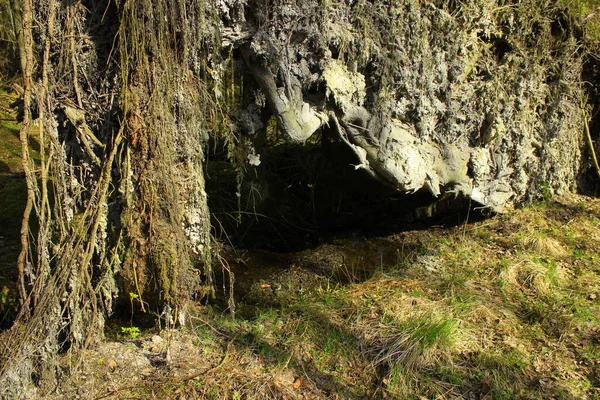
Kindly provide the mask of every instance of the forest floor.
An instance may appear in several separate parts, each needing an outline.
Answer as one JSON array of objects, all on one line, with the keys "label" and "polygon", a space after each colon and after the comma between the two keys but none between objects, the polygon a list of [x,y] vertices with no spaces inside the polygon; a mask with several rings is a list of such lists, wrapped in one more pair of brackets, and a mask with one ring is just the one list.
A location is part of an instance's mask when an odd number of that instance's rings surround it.
[{"label": "forest floor", "polygon": [[[227,302],[230,286],[219,283],[217,301],[192,306],[191,314],[179,329],[143,328],[139,315],[108,321],[105,342],[85,353],[81,369],[49,398],[120,399],[271,399],[275,398],[298,399],[515,399],[595,399],[600,398],[600,200],[572,194],[482,221],[446,228],[438,226],[380,237],[362,237],[359,232],[331,239],[316,248],[290,254],[223,249],[221,281],[230,282],[226,270],[234,271],[235,314]],[[0,310],[5,316],[15,311],[14,260],[18,251],[18,234],[25,193],[20,158],[20,147],[14,113],[4,106],[12,97],[0,92]],[[64,359],[65,368],[73,360]]]},{"label": "forest floor", "polygon": [[[229,268],[237,271],[237,280],[242,290],[236,292],[237,303],[235,316],[218,305],[198,305],[182,330],[159,329],[139,330],[134,324],[113,322],[107,333],[111,339],[85,356],[84,372],[73,382],[73,390],[60,395],[118,399],[167,398],[251,399],[262,398],[314,399],[323,398],[354,399],[515,399],[600,399],[600,200],[571,194],[483,221],[450,228],[437,227],[376,238],[355,236],[337,239],[313,249],[286,255],[261,252],[237,252],[237,259],[229,254]],[[261,275],[251,272],[262,263],[266,272]],[[391,263],[390,248],[396,252],[396,260]]]}]

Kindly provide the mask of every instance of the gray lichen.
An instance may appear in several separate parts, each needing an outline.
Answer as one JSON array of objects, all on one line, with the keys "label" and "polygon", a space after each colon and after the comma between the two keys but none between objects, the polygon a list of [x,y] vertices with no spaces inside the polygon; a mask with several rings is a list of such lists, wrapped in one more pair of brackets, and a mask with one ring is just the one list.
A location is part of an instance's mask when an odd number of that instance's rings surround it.
[{"label": "gray lichen", "polygon": [[403,192],[411,193],[424,188],[436,196],[459,192],[496,211],[502,211],[528,199],[539,197],[542,184],[556,193],[574,189],[581,159],[582,118],[578,109],[582,93],[579,81],[582,61],[577,57],[575,40],[568,31],[553,33],[550,25],[559,10],[542,2],[530,2],[503,7],[495,1],[468,1],[453,5],[442,2],[421,2],[410,0],[391,2],[345,1],[325,4],[316,0],[298,3],[272,0],[269,16],[249,4],[237,22],[225,10],[237,8],[238,2],[221,1],[221,15],[243,40],[227,42],[241,48],[246,62],[287,137],[293,141],[305,141],[319,129],[333,128],[358,158],[354,168],[363,168],[375,178]]}]

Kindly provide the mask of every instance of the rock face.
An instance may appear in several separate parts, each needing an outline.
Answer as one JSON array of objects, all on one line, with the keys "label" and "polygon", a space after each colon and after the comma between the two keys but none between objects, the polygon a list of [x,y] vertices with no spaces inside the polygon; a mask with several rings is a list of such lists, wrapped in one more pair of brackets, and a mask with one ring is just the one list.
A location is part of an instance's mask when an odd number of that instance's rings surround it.
[{"label": "rock face", "polygon": [[272,114],[289,142],[304,142],[319,131],[346,145],[356,156],[355,168],[364,170],[375,179],[406,194],[423,189],[438,197],[459,193],[495,211],[502,211],[522,201],[574,189],[581,159],[582,121],[580,103],[583,94],[580,83],[581,64],[570,22],[561,10],[541,0],[503,6],[492,0],[472,0],[459,2],[406,0],[388,1],[343,0],[336,2],[325,0],[220,0],[217,5],[223,46],[244,65],[252,80],[244,80],[245,92],[252,93],[240,112],[241,130],[258,143],[256,121],[265,121]]}]

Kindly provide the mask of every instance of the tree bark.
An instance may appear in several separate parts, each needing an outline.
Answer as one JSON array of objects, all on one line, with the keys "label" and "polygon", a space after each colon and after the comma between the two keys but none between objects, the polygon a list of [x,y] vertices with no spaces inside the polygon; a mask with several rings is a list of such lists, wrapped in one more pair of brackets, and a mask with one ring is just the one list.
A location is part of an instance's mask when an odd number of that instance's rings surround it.
[{"label": "tree bark", "polygon": [[26,48],[24,36],[24,22],[22,25],[21,21],[25,22],[24,21],[24,11],[21,7],[23,6],[26,1],[24,0],[10,0],[10,4],[9,11],[11,19],[12,27],[14,34],[15,39],[17,43],[19,54],[21,73],[25,73],[26,69],[27,59],[25,52],[22,50]]},{"label": "tree bark", "polygon": [[[305,141],[319,128],[328,129],[330,114],[339,137],[357,157],[356,168],[365,170],[375,178],[405,193],[426,191],[441,199],[445,194],[462,195],[491,210],[501,212],[529,200],[543,197],[544,187],[556,194],[576,188],[581,158],[583,122],[577,106],[583,93],[580,83],[582,60],[572,56],[576,41],[566,33],[558,41],[550,25],[556,11],[550,7],[539,7],[536,12],[546,13],[538,43],[530,43],[531,8],[525,7],[502,7],[491,13],[483,4],[464,12],[468,19],[459,19],[452,5],[435,2],[426,5],[407,0],[388,4],[384,2],[339,2],[326,8],[314,0],[291,5],[282,1],[271,2],[271,19],[266,21],[258,6],[246,8],[244,16],[231,23],[230,45],[240,48],[248,69],[268,101],[284,132],[291,141]],[[558,72],[565,86],[551,85],[547,80]],[[224,12],[235,14],[235,2],[225,1]],[[502,32],[503,39],[484,32]],[[309,104],[306,99],[318,99]]]},{"label": "tree bark", "polygon": [[[210,220],[204,191],[203,148],[207,138],[205,125],[216,124],[216,103],[200,78],[206,53],[204,48],[209,32],[203,31],[205,7],[193,0],[89,3],[87,8],[80,2],[61,3],[54,0],[25,0],[23,11],[23,34],[25,119],[20,135],[28,193],[21,234],[22,250],[17,264],[22,308],[10,334],[10,346],[3,347],[0,357],[0,397],[42,396],[56,384],[59,374],[57,358],[61,352],[69,352],[70,368],[77,369],[80,351],[103,338],[105,319],[114,311],[115,299],[131,300],[139,311],[160,315],[168,326],[184,321],[190,299],[210,295],[212,287]],[[38,172],[32,167],[29,143],[33,107],[38,106],[41,160]],[[35,60],[41,60],[41,71],[34,70]],[[37,25],[31,24],[34,11]],[[31,378],[41,376],[37,384]]]}]

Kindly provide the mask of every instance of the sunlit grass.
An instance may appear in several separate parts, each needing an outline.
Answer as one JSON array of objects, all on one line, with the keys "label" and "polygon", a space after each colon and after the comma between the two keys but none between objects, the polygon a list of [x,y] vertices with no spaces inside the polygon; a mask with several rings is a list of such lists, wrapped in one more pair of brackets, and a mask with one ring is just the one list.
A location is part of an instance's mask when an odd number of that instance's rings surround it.
[{"label": "sunlit grass", "polygon": [[445,319],[427,315],[416,318],[412,318],[393,328],[389,334],[389,342],[384,345],[383,349],[379,353],[375,363],[387,363],[393,365],[400,364],[409,369],[414,369],[431,353],[452,347],[456,339],[458,321],[454,319]]},{"label": "sunlit grass", "polygon": [[[574,196],[557,202],[516,210],[510,214],[431,235],[414,258],[398,261],[402,265],[379,268],[366,280],[344,284],[326,279],[306,290],[291,290],[281,303],[256,304],[235,318],[212,307],[200,308],[195,344],[212,367],[185,390],[196,395],[217,398],[378,398],[487,398],[491,399],[598,398],[597,384],[600,373],[598,342],[600,327],[600,236],[597,232],[600,210],[600,201]],[[160,395],[169,396],[182,385],[162,385]]]}]

